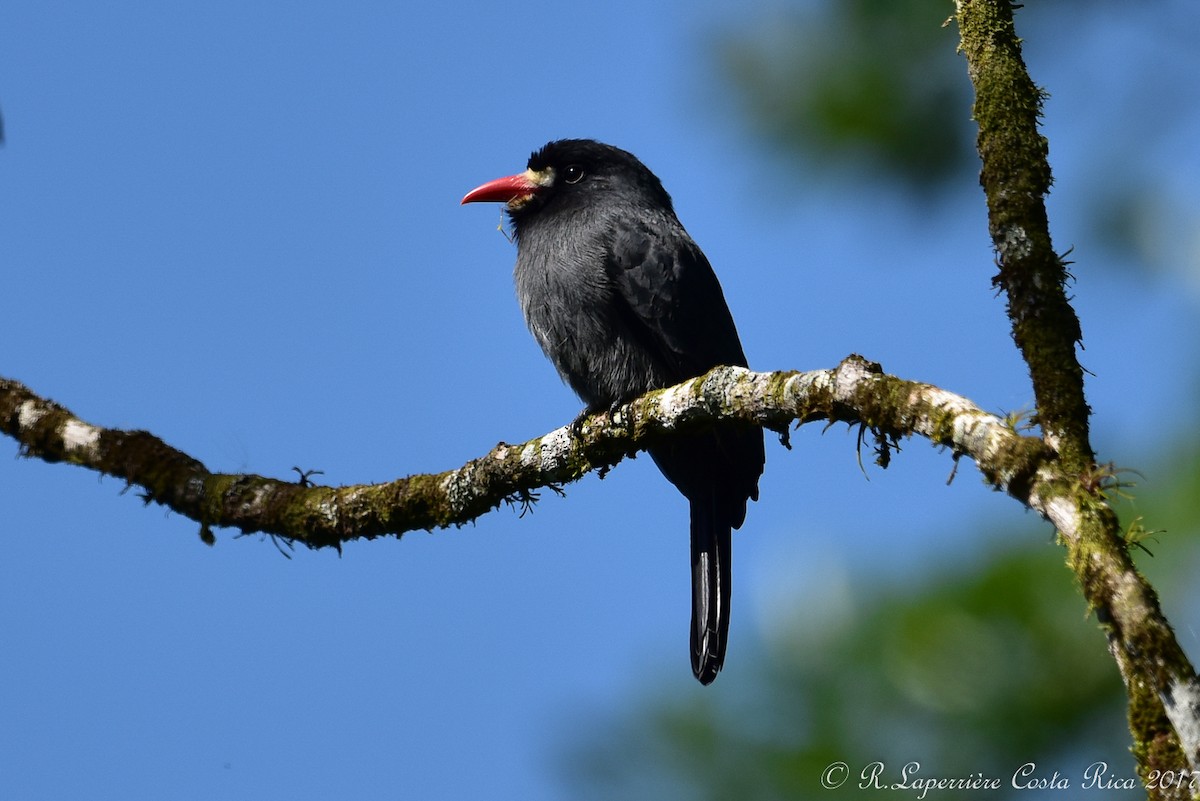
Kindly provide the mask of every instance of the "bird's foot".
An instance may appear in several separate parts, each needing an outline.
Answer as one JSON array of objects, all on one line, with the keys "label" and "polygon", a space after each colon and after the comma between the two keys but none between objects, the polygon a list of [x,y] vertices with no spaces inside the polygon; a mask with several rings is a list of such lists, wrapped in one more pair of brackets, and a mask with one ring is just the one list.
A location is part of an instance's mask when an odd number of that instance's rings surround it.
[{"label": "bird's foot", "polygon": [[573,438],[579,438],[582,434],[585,421],[600,410],[598,407],[587,406],[576,416],[569,426],[569,432]]},{"label": "bird's foot", "polygon": [[618,413],[626,402],[622,400],[617,400],[607,405],[590,405],[584,408],[569,425],[569,431],[572,436],[577,438],[582,435],[584,424],[587,419],[593,415],[601,413],[607,413],[611,421],[615,424],[621,423]]}]

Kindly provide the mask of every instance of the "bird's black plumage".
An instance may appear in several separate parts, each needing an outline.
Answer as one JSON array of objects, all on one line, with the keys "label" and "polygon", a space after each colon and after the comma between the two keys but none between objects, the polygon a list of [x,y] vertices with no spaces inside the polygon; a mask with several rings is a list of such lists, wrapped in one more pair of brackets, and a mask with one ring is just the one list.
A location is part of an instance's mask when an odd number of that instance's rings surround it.
[{"label": "bird's black plumage", "polygon": [[[518,298],[531,332],[564,379],[593,411],[699,375],[718,365],[746,365],[746,359],[723,293],[709,262],[678,221],[670,198],[657,177],[629,152],[590,140],[554,140],[530,156],[527,173],[480,187],[464,199],[506,200],[518,247],[515,277]],[[763,435],[759,428],[729,424],[649,450],[657,466],[690,502],[693,589],[692,666],[699,681],[710,684],[722,666],[726,649],[729,618],[731,529],[743,524],[748,499],[757,499],[757,483],[764,466]],[[504,192],[486,189],[506,181]]]}]

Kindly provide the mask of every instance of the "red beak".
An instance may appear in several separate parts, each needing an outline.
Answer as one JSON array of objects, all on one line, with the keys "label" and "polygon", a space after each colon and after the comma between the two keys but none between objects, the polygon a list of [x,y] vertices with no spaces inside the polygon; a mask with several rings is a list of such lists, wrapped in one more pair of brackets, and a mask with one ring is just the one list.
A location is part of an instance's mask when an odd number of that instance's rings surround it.
[{"label": "red beak", "polygon": [[461,204],[465,204],[473,202],[509,202],[515,199],[531,196],[542,188],[532,181],[524,173],[496,179],[488,182],[472,190],[462,199]]}]

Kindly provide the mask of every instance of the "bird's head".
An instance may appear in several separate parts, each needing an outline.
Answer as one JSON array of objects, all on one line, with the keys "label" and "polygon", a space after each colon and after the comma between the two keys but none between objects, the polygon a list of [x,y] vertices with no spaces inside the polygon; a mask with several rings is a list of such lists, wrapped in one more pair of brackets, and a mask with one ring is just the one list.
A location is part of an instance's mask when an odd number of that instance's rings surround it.
[{"label": "bird's head", "polygon": [[638,206],[650,206],[672,211],[671,199],[656,176],[629,152],[588,139],[565,139],[551,142],[532,154],[524,172],[490,181],[470,191],[460,202],[503,202],[516,227],[534,217],[607,202],[621,202]]}]

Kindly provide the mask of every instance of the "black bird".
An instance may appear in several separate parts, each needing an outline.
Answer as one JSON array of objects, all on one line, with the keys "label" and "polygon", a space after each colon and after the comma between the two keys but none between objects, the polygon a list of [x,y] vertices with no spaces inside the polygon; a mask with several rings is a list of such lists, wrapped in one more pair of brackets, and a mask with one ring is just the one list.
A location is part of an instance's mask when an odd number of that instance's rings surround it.
[{"label": "black bird", "polygon": [[[531,155],[525,172],[488,182],[468,193],[461,202],[505,201],[518,247],[515,280],[518,298],[530,330],[563,379],[593,412],[699,375],[718,365],[746,366],[747,362],[731,315],[710,263],[677,219],[671,199],[658,178],[632,154],[594,140],[568,139],[551,142]],[[727,646],[731,576],[731,530],[743,524],[748,499],[758,499],[757,483],[764,466],[763,434],[757,427],[732,424],[648,450],[658,467],[689,501],[693,591],[691,645],[693,671],[701,683],[710,684],[722,666]]]}]

